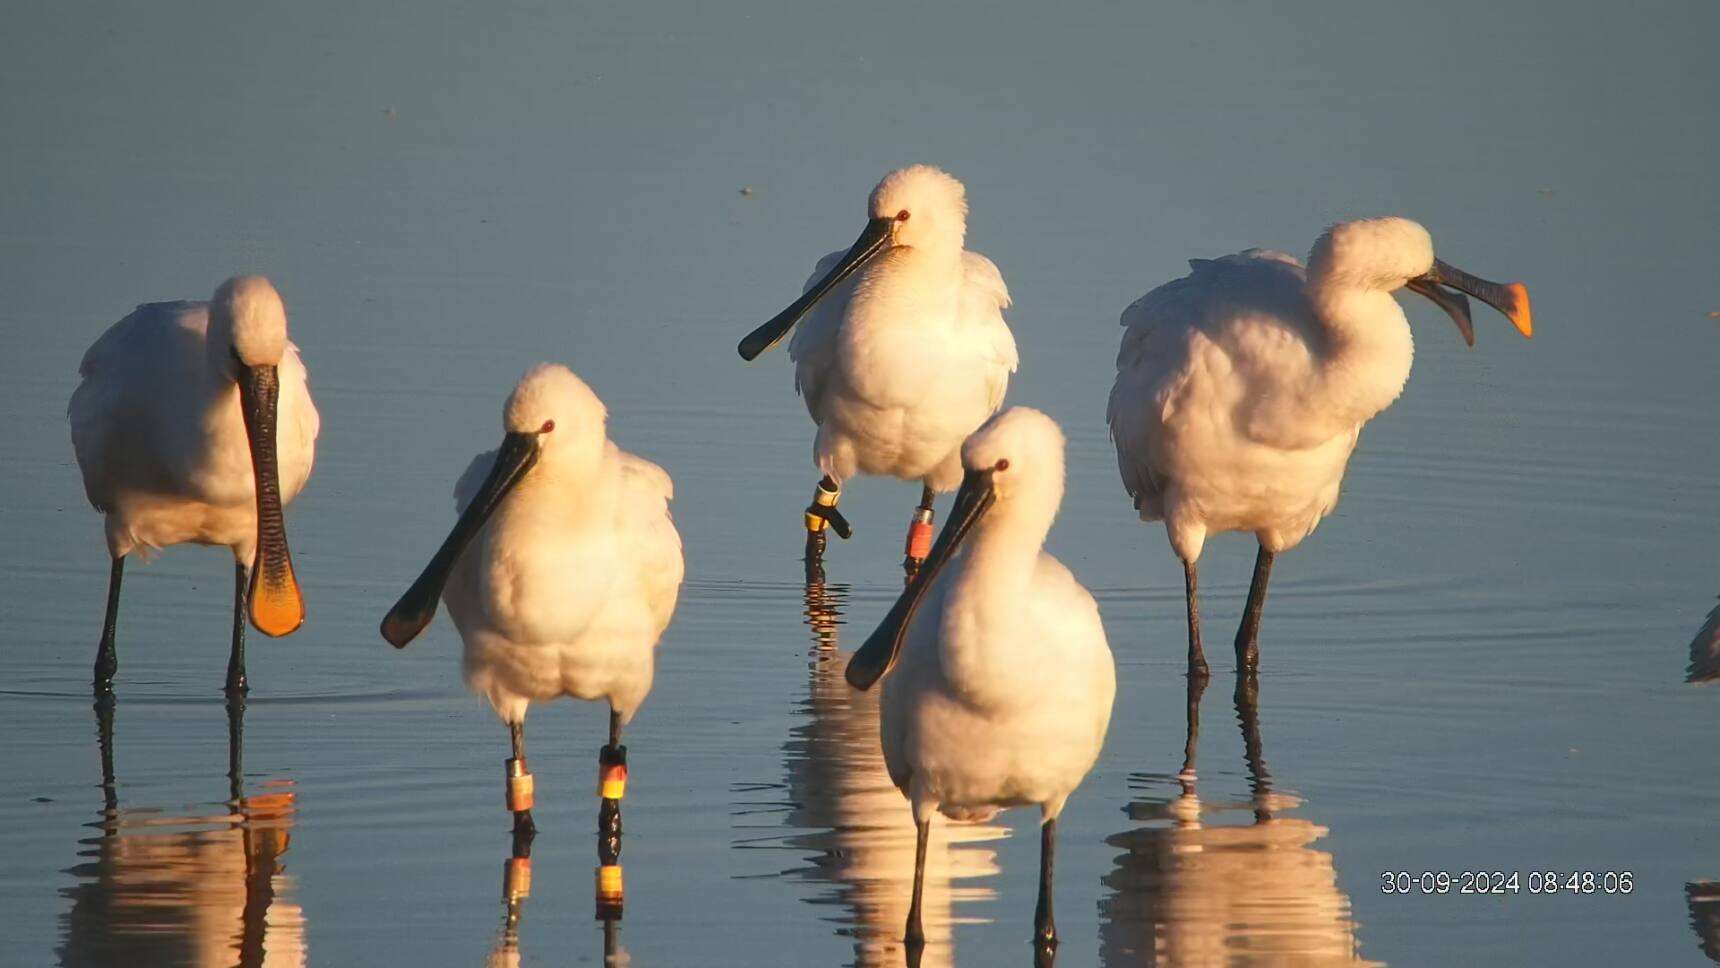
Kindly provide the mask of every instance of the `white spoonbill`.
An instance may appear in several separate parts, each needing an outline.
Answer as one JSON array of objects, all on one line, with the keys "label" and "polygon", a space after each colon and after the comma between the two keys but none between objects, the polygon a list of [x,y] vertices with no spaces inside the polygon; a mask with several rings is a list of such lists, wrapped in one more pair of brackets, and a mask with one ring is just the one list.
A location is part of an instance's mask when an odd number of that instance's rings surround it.
[{"label": "white spoonbill", "polygon": [[863,690],[888,673],[881,701],[881,739],[891,781],[910,799],[917,828],[915,887],[905,935],[910,947],[924,944],[920,902],[929,827],[934,811],[959,820],[988,819],[1004,806],[1039,805],[1042,819],[1040,880],[1034,939],[1043,951],[1057,945],[1052,906],[1052,875],[1056,820],[1068,797],[1097,760],[1107,729],[1115,691],[1114,665],[1095,601],[1064,565],[1042,550],[1064,489],[1064,438],[1053,420],[1038,411],[1017,407],[1000,414],[974,434],[963,447],[964,478],[947,522],[924,566],[850,663],[845,678]]},{"label": "white spoonbill", "polygon": [[1214,260],[1191,260],[1192,274],[1149,292],[1122,313],[1123,336],[1107,416],[1123,481],[1143,521],[1162,520],[1185,571],[1190,675],[1209,674],[1200,641],[1196,563],[1209,532],[1254,532],[1260,545],[1245,612],[1235,642],[1239,671],[1253,671],[1258,663],[1257,633],[1273,556],[1300,543],[1335,506],[1348,460],[1363,425],[1397,398],[1409,376],[1413,352],[1411,329],[1392,293],[1405,287],[1429,298],[1451,316],[1469,345],[1475,340],[1465,292],[1503,312],[1526,337],[1532,334],[1529,294],[1520,283],[1502,285],[1477,278],[1436,259],[1428,231],[1409,219],[1389,217],[1339,223],[1314,242],[1307,270],[1285,253],[1253,249]]},{"label": "white spoonbill", "polygon": [[112,560],[105,620],[94,668],[96,692],[110,693],[118,662],[114,643],[124,558],[185,542],[230,547],[235,559],[234,618],[226,689],[238,693],[248,689],[244,656],[244,615],[266,636],[285,636],[299,627],[305,614],[287,543],[282,510],[299,493],[311,473],[319,422],[297,347],[288,340],[285,308],[277,291],[265,277],[244,276],[227,279],[208,302],[145,303],[107,330],[86,352],[68,410],[72,441],[89,501],[105,516],[106,539]]},{"label": "white spoonbill", "polygon": [[967,206],[963,183],[933,166],[915,165],[888,173],[870,193],[868,225],[850,249],[820,259],[800,298],[740,342],[739,354],[750,362],[802,322],[789,346],[798,391],[817,427],[813,459],[823,475],[805,517],[807,581],[821,581],[827,523],[844,539],[852,530],[836,507],[843,482],[859,473],[921,481],[923,494],[910,522],[904,567],[911,578],[931,546],[933,493],[954,489],[962,479],[960,449],[964,439],[999,408],[1018,359],[1014,339],[1001,313],[1011,302],[998,268],[986,257],[964,249]]},{"label": "white spoonbill", "polygon": [[507,799],[518,835],[531,836],[533,784],[525,759],[523,724],[529,703],[565,697],[607,701],[610,708],[609,744],[600,750],[600,825],[618,851],[620,801],[625,793],[626,755],[620,732],[644,701],[653,683],[656,644],[673,613],[684,571],[681,541],[668,509],[673,483],[660,467],[619,449],[606,435],[607,410],[594,392],[565,366],[543,363],[526,373],[505,403],[503,445],[474,458],[455,486],[458,522],[420,576],[383,619],[380,632],[393,646],[404,647],[432,621],[440,597],[464,640],[464,676],[470,688],[486,697],[511,732],[513,757],[506,761]]}]

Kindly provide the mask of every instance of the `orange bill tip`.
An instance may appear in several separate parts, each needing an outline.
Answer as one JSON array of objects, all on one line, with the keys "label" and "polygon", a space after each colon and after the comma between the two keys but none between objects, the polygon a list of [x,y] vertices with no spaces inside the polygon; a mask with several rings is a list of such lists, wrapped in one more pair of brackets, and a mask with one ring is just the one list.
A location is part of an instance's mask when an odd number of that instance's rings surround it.
[{"label": "orange bill tip", "polygon": [[251,622],[258,631],[270,637],[283,637],[296,631],[304,622],[306,613],[300,589],[290,567],[277,575],[263,575],[254,583],[249,605]]},{"label": "orange bill tip", "polygon": [[1525,338],[1533,338],[1533,332],[1532,315],[1529,296],[1527,288],[1520,282],[1510,283],[1506,288],[1514,298],[1514,304],[1513,311],[1507,316]]}]

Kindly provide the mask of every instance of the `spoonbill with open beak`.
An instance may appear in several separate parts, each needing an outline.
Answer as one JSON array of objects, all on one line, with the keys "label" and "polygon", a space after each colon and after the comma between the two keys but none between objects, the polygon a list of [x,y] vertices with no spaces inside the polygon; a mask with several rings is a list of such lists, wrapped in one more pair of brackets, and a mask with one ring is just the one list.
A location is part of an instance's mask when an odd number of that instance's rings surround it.
[{"label": "spoonbill with open beak", "polygon": [[1475,341],[1466,292],[1502,312],[1526,338],[1532,334],[1530,301],[1524,285],[1490,283],[1436,259],[1428,231],[1409,219],[1390,217],[1339,223],[1316,240],[1306,269],[1285,253],[1253,249],[1214,260],[1191,260],[1192,274],[1148,292],[1122,313],[1123,336],[1107,416],[1124,485],[1143,521],[1162,520],[1185,571],[1189,675],[1209,674],[1200,641],[1196,564],[1208,534],[1236,530],[1256,534],[1259,550],[1242,623],[1235,640],[1239,671],[1253,671],[1258,665],[1258,630],[1273,556],[1299,544],[1335,506],[1346,466],[1364,424],[1398,398],[1410,373],[1413,351],[1410,325],[1392,293],[1403,287],[1427,297],[1452,317],[1467,343]]}]

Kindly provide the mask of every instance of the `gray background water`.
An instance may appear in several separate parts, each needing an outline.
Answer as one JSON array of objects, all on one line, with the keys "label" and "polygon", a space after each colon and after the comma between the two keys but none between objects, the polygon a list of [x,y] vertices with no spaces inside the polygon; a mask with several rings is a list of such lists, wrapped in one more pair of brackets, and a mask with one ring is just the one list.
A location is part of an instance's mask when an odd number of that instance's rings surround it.
[{"label": "gray background water", "polygon": [[[897,164],[931,160],[966,180],[973,209],[968,242],[1003,268],[1023,364],[1009,397],[1059,418],[1070,437],[1068,496],[1050,545],[1099,596],[1121,676],[1106,754],[1065,814],[1057,889],[1065,966],[1310,951],[1396,963],[1701,963],[1684,885],[1720,877],[1715,691],[1682,684],[1687,641],[1720,590],[1717,418],[1720,84],[1712,49],[1720,8],[1708,3],[747,4],[347,4],[13,5],[0,39],[0,736],[0,963],[85,963],[124,943],[139,963],[231,963],[258,938],[277,963],[477,963],[500,941],[505,729],[458,684],[456,640],[445,618],[404,654],[383,645],[374,624],[445,532],[451,483],[472,452],[495,445],[501,399],[529,363],[565,360],[607,399],[616,439],[673,472],[689,577],[652,697],[633,730],[622,945],[639,965],[882,964],[903,910],[905,810],[878,777],[867,708],[852,705],[802,613],[799,510],[811,490],[810,433],[781,351],[746,367],[732,343],[794,295],[813,259],[853,238],[872,182]],[[1454,264],[1531,285],[1539,333],[1529,344],[1488,314],[1470,351],[1431,305],[1410,305],[1420,352],[1405,396],[1366,431],[1337,514],[1279,567],[1264,629],[1259,726],[1280,819],[1258,826],[1223,653],[1203,710],[1200,829],[1174,826],[1184,730],[1180,574],[1158,528],[1133,524],[1101,422],[1122,306],[1200,257],[1263,244],[1299,252],[1333,219],[1382,212],[1419,218]],[[204,295],[234,270],[266,271],[283,291],[325,421],[315,477],[288,517],[311,620],[294,638],[253,642],[244,783],[251,824],[230,822],[221,685],[230,571],[224,552],[183,548],[129,572],[120,628],[116,833],[102,834],[103,793],[87,684],[107,571],[98,522],[82,497],[62,415],[83,347],[137,302]],[[566,703],[536,711],[529,726],[541,794],[534,885],[508,961],[595,963],[603,938],[592,916],[591,776],[602,712]],[[981,966],[1025,958],[1037,848],[1025,813],[933,856],[933,959]],[[843,503],[861,531],[829,560],[843,627],[818,614],[827,647],[853,648],[892,599],[911,486],[866,480]],[[1478,868],[1632,870],[1630,897],[1384,897],[1381,871]],[[1213,542],[1203,563],[1206,617],[1220,646],[1239,613],[1252,547],[1237,537]]]}]

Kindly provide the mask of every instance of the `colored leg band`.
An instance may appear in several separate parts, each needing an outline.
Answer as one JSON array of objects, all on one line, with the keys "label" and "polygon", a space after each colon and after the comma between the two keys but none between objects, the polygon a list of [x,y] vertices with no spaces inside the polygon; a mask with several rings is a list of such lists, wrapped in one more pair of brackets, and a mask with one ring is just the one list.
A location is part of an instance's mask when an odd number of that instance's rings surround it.
[{"label": "colored leg band", "polygon": [[835,507],[840,496],[840,489],[828,489],[822,480],[816,487],[812,505],[805,515],[805,525],[808,531],[815,532],[822,532],[827,525],[827,515],[818,513],[815,509]]},{"label": "colored leg band", "polygon": [[905,551],[907,557],[917,560],[924,560],[929,554],[933,541],[932,510],[927,508],[919,508],[915,512],[908,532]]},{"label": "colored leg band", "polygon": [[628,764],[622,763],[599,763],[597,770],[597,795],[607,800],[619,800],[628,794]]},{"label": "colored leg band", "polygon": [[513,901],[530,896],[532,872],[530,857],[511,857],[505,862],[504,877],[504,900]]},{"label": "colored leg band", "polygon": [[527,771],[525,758],[510,758],[506,761],[507,803],[508,809],[516,814],[531,809],[534,803],[534,776]]},{"label": "colored leg band", "polygon": [[610,863],[597,868],[595,874],[595,914],[598,921],[611,921],[619,919],[622,915],[624,899],[623,871],[621,865]]}]

